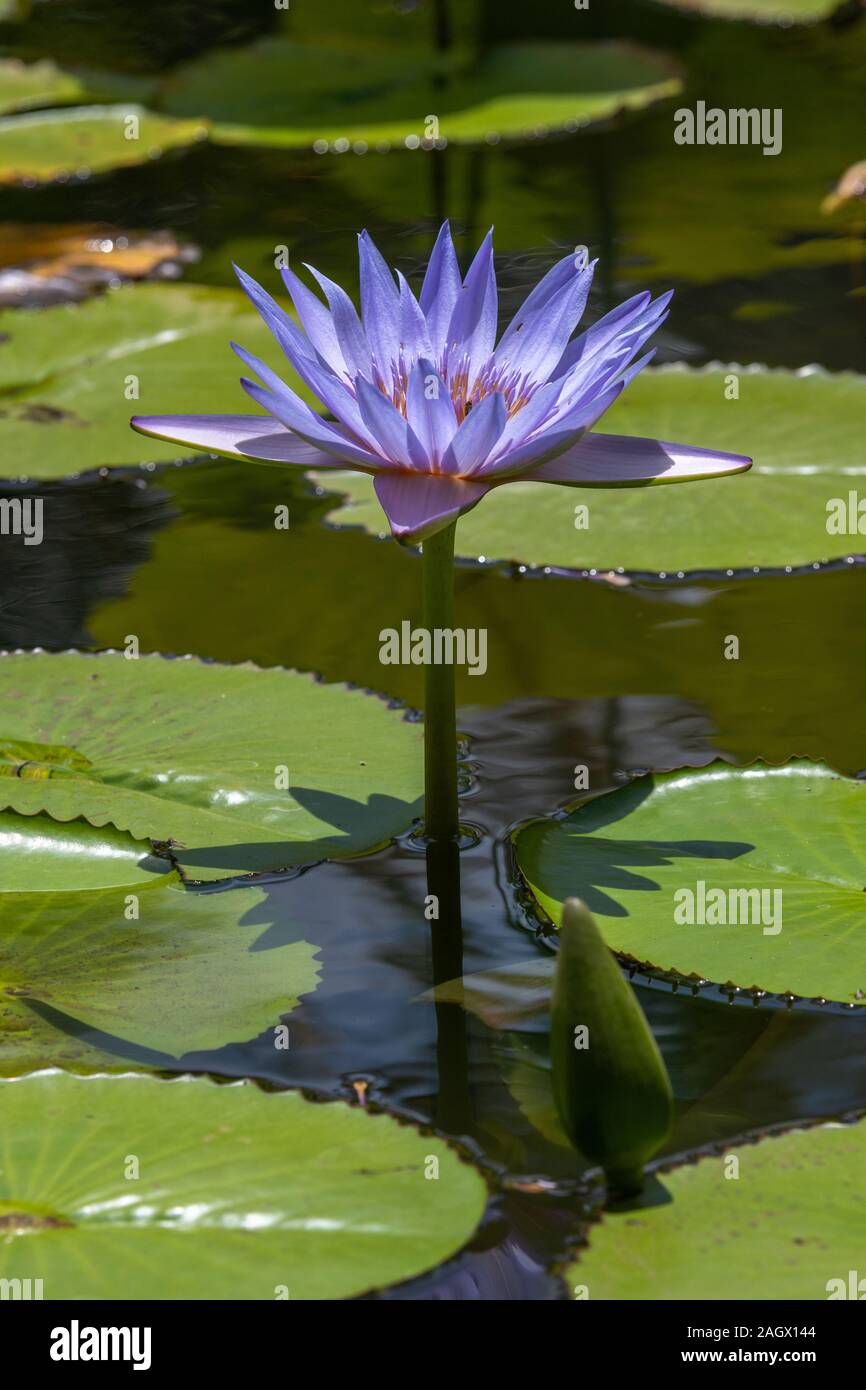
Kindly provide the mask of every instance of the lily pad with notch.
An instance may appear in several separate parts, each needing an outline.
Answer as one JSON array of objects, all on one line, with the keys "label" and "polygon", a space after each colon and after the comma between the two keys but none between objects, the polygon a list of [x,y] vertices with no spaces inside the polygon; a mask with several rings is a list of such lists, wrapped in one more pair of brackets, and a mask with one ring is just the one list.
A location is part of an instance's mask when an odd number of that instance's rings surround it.
[{"label": "lily pad with notch", "polygon": [[578,895],[589,905],[610,948],[661,972],[766,992],[858,1005],[866,1001],[864,896],[866,855],[857,837],[866,805],[866,782],[838,775],[819,763],[794,759],[783,766],[733,767],[725,764],[639,777],[620,789],[584,803],[568,815],[531,823],[516,836],[519,869],[543,909],[557,922],[564,898]]}]

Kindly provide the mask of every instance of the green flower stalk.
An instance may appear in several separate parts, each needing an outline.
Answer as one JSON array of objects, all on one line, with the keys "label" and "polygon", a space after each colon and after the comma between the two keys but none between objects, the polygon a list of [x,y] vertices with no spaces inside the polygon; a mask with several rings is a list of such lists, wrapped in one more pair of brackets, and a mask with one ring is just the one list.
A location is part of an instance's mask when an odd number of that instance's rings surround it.
[{"label": "green flower stalk", "polygon": [[[447,221],[440,230],[418,296],[399,272],[394,276],[366,231],[359,238],[361,314],[341,287],[309,266],[323,300],[290,267],[281,270],[298,322],[255,281],[238,269],[240,283],[267,324],[296,376],[321,403],[326,416],[318,413],[271,367],[239,346],[231,345],[256,380],[242,376],[240,384],[262,413],[135,417],[132,427],[149,436],[235,459],[307,469],[352,469],[368,473],[396,540],[425,548],[425,608],[428,623],[451,628],[451,561],[456,521],[495,488],[520,480],[581,487],[642,486],[716,477],[746,470],[752,461],[743,456],[662,441],[593,432],[602,415],[654,354],[637,355],[665,317],[670,296],[635,295],[574,337],[587,303],[594,270],[583,248],[560,259],[532,290],[500,337],[491,230],[463,277]],[[453,670],[436,670],[427,677],[427,830],[432,837],[455,837],[457,830]]]}]

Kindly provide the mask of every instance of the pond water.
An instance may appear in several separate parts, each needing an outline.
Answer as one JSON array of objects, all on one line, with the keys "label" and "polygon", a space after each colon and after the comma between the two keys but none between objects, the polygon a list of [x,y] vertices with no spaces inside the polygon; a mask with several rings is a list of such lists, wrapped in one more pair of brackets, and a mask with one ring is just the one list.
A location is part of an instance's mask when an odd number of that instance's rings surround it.
[{"label": "pond water", "polygon": [[[496,1192],[474,1246],[439,1270],[385,1295],[409,1298],[564,1298],[553,1270],[596,1201],[591,1174],[530,1122],[548,1071],[545,1015],[530,981],[485,1013],[432,997],[433,988],[466,973],[549,960],[550,947],[517,888],[509,846],[515,824],[569,802],[576,763],[590,767],[593,787],[614,786],[625,770],[810,756],[852,775],[866,770],[866,671],[858,638],[866,599],[866,567],[843,563],[800,572],[620,579],[514,573],[504,564],[460,564],[456,598],[461,624],[489,631],[488,671],[484,679],[457,678],[465,745],[463,817],[475,834],[454,862],[432,864],[410,837],[375,853],[267,880],[257,950],[302,937],[320,950],[322,982],[290,1018],[290,1048],[275,1052],[271,1037],[182,1061],[182,1067],[365,1098],[461,1136],[489,1167]],[[848,293],[862,273],[855,249],[798,187],[824,147],[827,183],[863,152],[862,111],[847,124],[818,102],[790,116],[795,150],[777,186],[755,178],[701,177],[673,146],[667,106],[636,121],[531,147],[338,158],[203,146],[145,167],[62,186],[0,191],[0,221],[19,224],[97,222],[170,232],[202,250],[187,279],[229,285],[232,258],[265,281],[278,243],[355,289],[354,231],[366,225],[389,261],[414,274],[443,212],[454,217],[466,248],[495,223],[505,312],[562,250],[583,243],[603,258],[591,316],[640,288],[677,288],[673,314],[659,337],[662,361],[748,361],[866,371],[866,296]],[[279,470],[201,462],[41,486],[52,524],[39,551],[11,544],[0,582],[0,646],[114,648],[136,633],[142,649],[297,668],[381,692],[414,710],[422,704],[422,672],[380,664],[378,630],[420,618],[419,557],[328,519],[338,500]],[[674,1081],[678,1119],[666,1153],[676,1155],[801,1120],[840,1116],[866,1105],[866,1017],[836,1007],[753,999],[637,975],[633,979]],[[733,56],[730,28],[672,17],[656,20],[653,42],[679,53],[695,90],[706,90]],[[797,31],[778,38],[772,59],[766,34],[748,30],[741,68],[741,104],[760,78],[762,107],[781,100],[815,36]],[[519,32],[525,6],[482,6],[494,37]],[[171,5],[179,48],[194,48],[198,5]],[[442,887],[446,920],[435,934],[422,914],[429,873]],[[720,676],[718,653],[725,633],[737,633],[750,659]],[[129,37],[98,23],[103,62],[129,52]],[[163,62],[167,40],[146,32],[138,44],[144,66]],[[277,504],[290,505],[290,536],[275,541],[272,515]]]}]

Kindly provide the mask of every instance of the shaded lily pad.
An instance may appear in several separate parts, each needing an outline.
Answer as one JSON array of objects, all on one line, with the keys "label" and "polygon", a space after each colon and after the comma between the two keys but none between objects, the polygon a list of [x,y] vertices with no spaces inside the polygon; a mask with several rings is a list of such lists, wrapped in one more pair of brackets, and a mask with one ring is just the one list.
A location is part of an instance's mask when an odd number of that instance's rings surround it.
[{"label": "shaded lily pad", "polygon": [[589,1246],[564,1274],[575,1296],[592,1300],[819,1300],[863,1297],[859,1290],[849,1291],[849,1271],[862,1267],[862,1225],[852,1210],[852,1194],[858,1191],[866,1155],[866,1123],[852,1125],[826,1125],[728,1149],[723,1154],[655,1175],[642,1201],[605,1214],[588,1232]]},{"label": "shaded lily pad", "polygon": [[0,115],[31,108],[64,106],[95,99],[116,100],[122,97],[142,99],[153,85],[145,80],[97,72],[71,71],[60,67],[48,58],[28,63],[16,58],[2,58],[0,62]]},{"label": "shaded lily pad", "polygon": [[228,344],[233,339],[279,366],[283,377],[308,400],[312,398],[292,372],[257,313],[240,292],[183,285],[128,285],[86,304],[57,307],[38,314],[22,315],[10,310],[0,314],[0,447],[6,468],[30,478],[54,478],[107,465],[128,465],[177,459],[179,447],[137,435],[128,425],[132,413],[213,412],[215,408],[244,409],[248,402],[238,382],[243,369]]},{"label": "shaded lily pad", "polygon": [[207,136],[207,124],[200,119],[175,120],[131,103],[126,105],[70,107],[0,117],[0,184],[26,181],[39,182],[137,165],[157,158],[169,150],[191,145]]},{"label": "shaded lily pad", "polygon": [[172,853],[192,878],[210,880],[252,871],[265,871],[368,850],[408,827],[419,808],[421,788],[421,729],[383,701],[356,690],[323,684],[297,671],[209,665],[190,658],[172,661],[153,654],[129,661],[123,654],[37,653],[10,654],[0,658],[0,704],[7,712],[8,737],[29,746],[30,775],[0,777],[0,806],[28,815],[44,812],[63,822],[82,817],[95,826],[113,825],[137,838],[173,842]]},{"label": "shaded lily pad", "polygon": [[[602,421],[599,433],[640,435],[749,454],[756,462],[748,475],[674,486],[571,488],[548,484],[514,483],[495,488],[457,527],[457,554],[581,569],[676,572],[693,570],[801,565],[863,551],[863,535],[830,533],[837,514],[849,528],[849,493],[866,474],[862,455],[860,422],[866,405],[866,378],[850,373],[832,375],[813,368],[802,372],[715,366],[700,370],[671,366],[641,373]],[[360,525],[379,535],[387,528],[369,478],[358,474],[332,473],[316,477],[321,486],[346,493],[347,500],[329,519],[337,524]],[[831,515],[830,499],[842,504]],[[739,397],[725,398],[736,387]]]},{"label": "shaded lily pad", "polygon": [[220,1087],[205,1079],[81,1078],[47,1072],[0,1086],[0,1216],[5,1232],[0,1248],[0,1277],[43,1280],[43,1299],[332,1299],[349,1297],[420,1273],[453,1255],[472,1235],[485,1209],[486,1186],[479,1174],[439,1139],[358,1107],[310,1102],[297,1093],[267,1094],[246,1082]]},{"label": "shaded lily pad", "polygon": [[[174,873],[135,886],[78,892],[8,891],[0,893],[0,1074],[10,1076],[57,1064],[72,1070],[128,1070],[130,1065],[169,1066],[181,1055],[211,1051],[233,1042],[244,1042],[275,1025],[316,987],[319,968],[314,947],[302,939],[265,950],[256,949],[264,892],[249,887],[207,894],[183,889]],[[85,841],[88,827],[75,826]]]},{"label": "shaded lily pad", "polygon": [[183,118],[205,113],[213,120],[212,138],[218,142],[274,145],[342,152],[444,142],[476,144],[491,139],[525,139],[578,128],[676,95],[681,85],[676,67],[669,58],[627,43],[572,44],[532,43],[499,46],[482,55],[443,65],[443,58],[416,50],[356,50],[300,44],[280,37],[262,40],[246,49],[212,53],[175,72],[166,82],[157,101],[161,109]]},{"label": "shaded lily pad", "polygon": [[563,819],[534,822],[517,835],[519,868],[546,912],[558,922],[563,899],[577,894],[588,903],[610,947],[654,968],[747,988],[855,1003],[866,1000],[864,897],[866,855],[856,833],[864,814],[866,783],[837,775],[822,765],[797,759],[781,767],[732,768],[726,764],[638,778],[621,789],[586,803]]}]

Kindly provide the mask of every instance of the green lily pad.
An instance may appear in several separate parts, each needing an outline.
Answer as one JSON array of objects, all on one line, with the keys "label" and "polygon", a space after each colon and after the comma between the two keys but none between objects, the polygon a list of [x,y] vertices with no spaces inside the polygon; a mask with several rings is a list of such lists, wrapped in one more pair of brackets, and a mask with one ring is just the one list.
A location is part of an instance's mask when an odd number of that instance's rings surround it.
[{"label": "green lily pad", "polygon": [[421,729],[379,699],[296,672],[204,664],[192,658],[170,661],[154,654],[130,661],[122,654],[36,653],[0,656],[0,706],[7,711],[8,734],[43,749],[40,777],[0,776],[0,806],[28,816],[43,812],[62,822],[82,817],[95,826],[113,825],[139,840],[173,841],[172,854],[190,877],[208,880],[254,871],[267,871],[368,850],[406,829],[419,809],[421,789]]},{"label": "green lily pad", "polygon": [[[861,534],[830,534],[830,499],[839,500],[843,526],[850,527],[849,494],[866,474],[862,455],[860,422],[866,405],[866,378],[848,372],[834,375],[816,369],[800,372],[717,366],[699,370],[673,366],[642,372],[602,420],[599,433],[637,435],[749,454],[755,462],[749,474],[674,486],[576,488],[526,482],[505,484],[495,489],[458,524],[457,554],[581,569],[655,571],[668,574],[692,570],[800,565],[839,557],[865,549]],[[347,499],[328,520],[382,534],[388,528],[367,476],[343,472],[316,477],[322,487],[344,493]],[[736,377],[740,398],[726,399],[725,390]]]},{"label": "green lily pad", "polygon": [[200,119],[177,120],[153,113],[131,102],[125,105],[72,107],[0,117],[0,185],[28,181],[41,182],[142,164],[157,158],[170,150],[192,145],[207,136],[207,124]]},{"label": "green lily pad", "polygon": [[825,1125],[727,1149],[723,1154],[655,1175],[643,1201],[619,1211],[608,1211],[588,1232],[589,1246],[563,1276],[576,1298],[595,1300],[819,1300],[863,1297],[859,1290],[849,1291],[849,1272],[862,1267],[863,1226],[857,1212],[860,1177],[866,1157],[866,1123],[851,1125]]},{"label": "green lily pad", "polygon": [[659,0],[663,4],[679,9],[694,11],[706,16],[768,24],[805,24],[816,23],[827,18],[839,8],[844,0]]},{"label": "green lily pad", "polygon": [[251,887],[210,893],[185,890],[174,873],[128,888],[78,892],[7,891],[0,894],[0,1075],[12,1076],[54,1064],[73,1070],[129,1070],[130,1064],[166,1067],[185,1054],[205,1052],[255,1037],[297,1006],[300,996],[314,991],[319,976],[315,948],[302,939],[265,950],[255,949],[263,924],[264,892]]},{"label": "green lily pad", "polygon": [[858,1003],[866,996],[864,895],[866,856],[856,832],[863,818],[866,783],[837,775],[820,764],[795,759],[782,767],[733,768],[725,764],[638,778],[621,789],[586,803],[563,819],[534,822],[517,835],[517,857],[522,872],[542,907],[557,922],[565,897],[581,896],[591,909],[608,944],[621,953],[665,971],[770,992]]},{"label": "green lily pad", "polygon": [[531,43],[500,46],[480,56],[449,62],[420,50],[358,50],[301,44],[279,37],[262,40],[245,49],[211,53],[176,71],[164,84],[158,103],[162,110],[185,118],[205,113],[213,120],[212,137],[217,142],[274,145],[341,152],[436,143],[476,144],[489,140],[531,138],[571,130],[677,95],[681,85],[676,66],[665,56],[622,42],[573,44]]},{"label": "green lily pad", "polygon": [[[168,861],[153,856],[149,843],[137,842],[111,826],[98,828],[83,822],[63,824],[43,816],[21,816],[7,811],[0,815],[0,903],[4,893],[65,893],[76,890],[134,888],[150,883],[155,873],[169,872]],[[4,766],[0,761],[0,777]]]},{"label": "green lily pad", "polygon": [[103,466],[143,464],[178,458],[178,446],[142,437],[129,428],[130,416],[137,413],[213,413],[215,409],[247,409],[249,402],[238,382],[243,368],[229,346],[232,339],[278,366],[282,376],[309,401],[312,397],[294,375],[258,314],[240,292],[191,286],[127,285],[88,303],[45,309],[38,314],[0,313],[0,448],[6,467],[27,478],[55,478]]},{"label": "green lily pad", "polygon": [[145,80],[96,72],[71,71],[60,67],[49,59],[26,63],[16,58],[0,58],[0,115],[33,108],[63,106],[94,99],[115,100],[122,96],[130,98],[145,96],[151,84]]},{"label": "green lily pad", "polygon": [[355,1106],[309,1102],[298,1093],[266,1094],[248,1082],[219,1087],[207,1079],[81,1078],[47,1072],[0,1086],[0,1278],[40,1279],[43,1299],[303,1300],[347,1298],[424,1272],[457,1252],[472,1235],[486,1206],[486,1186],[479,1174],[441,1140]]}]

